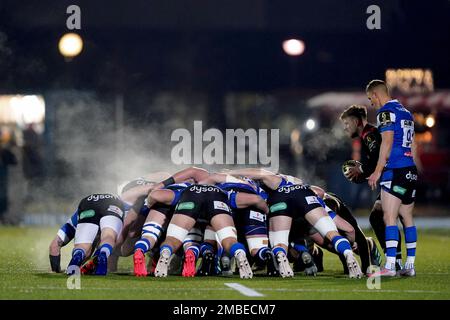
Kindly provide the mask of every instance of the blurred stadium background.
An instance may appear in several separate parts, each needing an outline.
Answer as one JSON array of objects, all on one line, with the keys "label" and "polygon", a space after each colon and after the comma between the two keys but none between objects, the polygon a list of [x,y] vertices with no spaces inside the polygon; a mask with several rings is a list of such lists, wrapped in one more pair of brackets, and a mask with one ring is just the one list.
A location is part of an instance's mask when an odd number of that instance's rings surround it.
[{"label": "blurred stadium background", "polygon": [[[368,30],[366,8],[374,1],[300,1],[232,0],[226,1],[192,0],[114,2],[110,1],[25,1],[1,0],[0,5],[0,121],[1,143],[0,180],[0,217],[3,224],[59,224],[66,220],[81,197],[92,192],[116,192],[120,183],[153,171],[173,171],[180,168],[170,163],[171,133],[176,128],[192,129],[194,120],[203,120],[203,128],[256,128],[280,129],[280,171],[299,176],[338,193],[361,215],[367,215],[375,195],[367,186],[347,183],[341,172],[340,165],[349,158],[358,159],[358,144],[345,137],[338,116],[348,105],[357,103],[368,106],[370,123],[375,121],[375,115],[368,105],[363,88],[373,78],[386,79],[394,91],[394,96],[403,102],[415,115],[422,167],[416,216],[447,218],[436,222],[441,227],[449,222],[450,186],[450,0],[435,0],[431,6],[424,1],[391,0],[381,2],[381,30]],[[74,4],[81,8],[81,30],[72,30],[82,38],[83,46],[80,54],[72,58],[64,57],[58,49],[60,38],[71,30],[66,29],[67,7]],[[289,55],[282,43],[289,39],[301,40],[305,50],[301,55]]]}]

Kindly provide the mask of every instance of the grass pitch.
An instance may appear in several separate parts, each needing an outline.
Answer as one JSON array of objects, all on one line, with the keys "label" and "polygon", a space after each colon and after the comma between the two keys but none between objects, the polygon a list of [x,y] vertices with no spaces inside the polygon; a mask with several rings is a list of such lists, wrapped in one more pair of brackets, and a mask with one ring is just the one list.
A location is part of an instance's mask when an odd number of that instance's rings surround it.
[{"label": "grass pitch", "polygon": [[[307,277],[301,272],[291,279],[273,278],[257,275],[251,280],[241,280],[238,276],[228,277],[183,278],[179,276],[170,276],[165,279],[157,279],[153,277],[137,278],[132,275],[132,257],[122,258],[119,264],[120,273],[104,277],[81,276],[81,290],[67,290],[67,277],[63,274],[53,274],[49,272],[48,247],[58,228],[38,228],[0,227],[0,299],[116,299],[120,300],[131,299],[200,299],[314,299],[415,299],[419,300],[432,299],[450,299],[450,230],[427,231],[419,230],[416,267],[417,274],[416,278],[399,278],[381,279],[381,289],[368,290],[367,279],[348,279],[342,273],[341,264],[335,255],[325,252],[324,259],[325,271],[314,278]],[[225,283],[239,283],[262,294],[262,297],[250,297],[225,285]],[[61,264],[64,269],[67,265],[72,245],[63,248]]]}]

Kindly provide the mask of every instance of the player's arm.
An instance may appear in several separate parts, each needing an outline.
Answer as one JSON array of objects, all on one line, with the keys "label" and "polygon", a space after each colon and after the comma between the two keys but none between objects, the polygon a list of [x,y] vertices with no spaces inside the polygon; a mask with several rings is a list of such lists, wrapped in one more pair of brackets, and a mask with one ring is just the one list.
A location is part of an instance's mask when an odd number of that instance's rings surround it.
[{"label": "player's arm", "polygon": [[50,244],[49,249],[49,257],[51,269],[54,272],[59,273],[61,272],[60,261],[60,255],[61,249],[64,244],[63,242],[57,234]]},{"label": "player's arm", "polygon": [[279,176],[267,170],[259,168],[250,168],[246,169],[242,169],[232,170],[227,173],[235,176],[245,176],[253,179],[262,181],[266,186],[273,190],[276,190],[282,181],[282,177]]},{"label": "player's arm", "polygon": [[155,186],[155,189],[160,189],[172,184],[177,183],[181,183],[188,180],[193,180],[197,183],[207,178],[209,174],[207,170],[195,167],[191,167],[180,171],[176,173],[172,176],[165,180],[159,183]]},{"label": "player's arm", "polygon": [[146,195],[151,192],[154,188],[156,184],[148,184],[146,185],[142,185],[134,187],[126,191],[121,194],[121,199],[124,201],[130,202],[134,202],[135,200],[141,196]]},{"label": "player's arm", "polygon": [[368,159],[360,159],[361,165],[361,173],[365,178],[369,177],[372,172],[374,172],[375,168],[376,168],[380,150],[381,142],[380,136],[376,132],[371,132],[364,137],[363,142],[366,146],[369,151]]},{"label": "player's arm", "polygon": [[260,195],[238,192],[234,194],[234,205],[231,206],[241,209],[239,208],[255,207],[265,214],[269,214],[269,208],[267,204],[262,197],[258,196]]},{"label": "player's arm", "polygon": [[369,186],[374,190],[376,189],[377,183],[388,160],[391,152],[394,138],[394,131],[390,130],[386,130],[381,133],[382,139],[379,155],[378,161],[375,169],[368,179]]},{"label": "player's arm", "polygon": [[204,179],[199,181],[198,183],[201,184],[214,184],[227,182],[227,178],[229,180],[230,175],[219,173],[213,173],[215,174],[210,174]]},{"label": "player's arm", "polygon": [[57,235],[55,237],[51,242],[49,246],[49,258],[52,271],[57,273],[61,272],[60,261],[60,256],[61,248],[70,242],[75,236],[76,227],[78,222],[78,209],[58,231]]},{"label": "player's arm", "polygon": [[175,193],[173,190],[163,189],[156,189],[158,190],[154,190],[148,195],[147,200],[147,206],[150,208],[157,203],[159,203],[167,205],[173,205],[175,198]]}]

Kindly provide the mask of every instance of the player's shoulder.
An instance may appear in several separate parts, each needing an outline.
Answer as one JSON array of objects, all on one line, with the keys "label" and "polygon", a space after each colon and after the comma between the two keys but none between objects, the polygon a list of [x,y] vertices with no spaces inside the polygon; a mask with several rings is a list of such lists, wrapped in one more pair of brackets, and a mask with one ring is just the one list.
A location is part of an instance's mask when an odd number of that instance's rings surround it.
[{"label": "player's shoulder", "polygon": [[399,102],[398,100],[390,100],[379,109],[377,113],[379,114],[383,112],[395,112],[399,110],[399,108],[403,108],[403,107]]},{"label": "player's shoulder", "polygon": [[365,127],[363,129],[362,133],[362,137],[364,140],[367,136],[378,135],[379,135],[379,132],[376,126],[372,124],[368,123],[367,123]]}]

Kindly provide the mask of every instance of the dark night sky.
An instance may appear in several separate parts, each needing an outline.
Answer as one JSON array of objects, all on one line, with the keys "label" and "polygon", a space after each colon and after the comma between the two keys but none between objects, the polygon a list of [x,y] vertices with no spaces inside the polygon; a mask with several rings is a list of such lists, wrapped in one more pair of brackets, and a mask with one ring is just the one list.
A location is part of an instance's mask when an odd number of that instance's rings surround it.
[{"label": "dark night sky", "polygon": [[[219,88],[223,90],[273,90],[291,87],[320,89],[333,88],[358,88],[370,78],[382,78],[386,68],[409,67],[431,68],[434,72],[436,88],[450,88],[450,0],[428,2],[424,1],[303,1],[185,1],[42,1],[0,1],[0,75],[1,91],[29,90],[43,90],[51,88],[85,88],[103,90],[179,89],[208,90]],[[78,3],[82,12],[82,30],[78,31],[85,41],[82,55],[66,63],[57,50],[57,40],[65,32],[66,6]],[[281,49],[281,41],[291,37],[302,38],[306,44],[305,54],[298,58],[287,57]],[[382,11],[382,30],[371,31],[366,28],[366,7],[371,4],[378,4]]]}]

